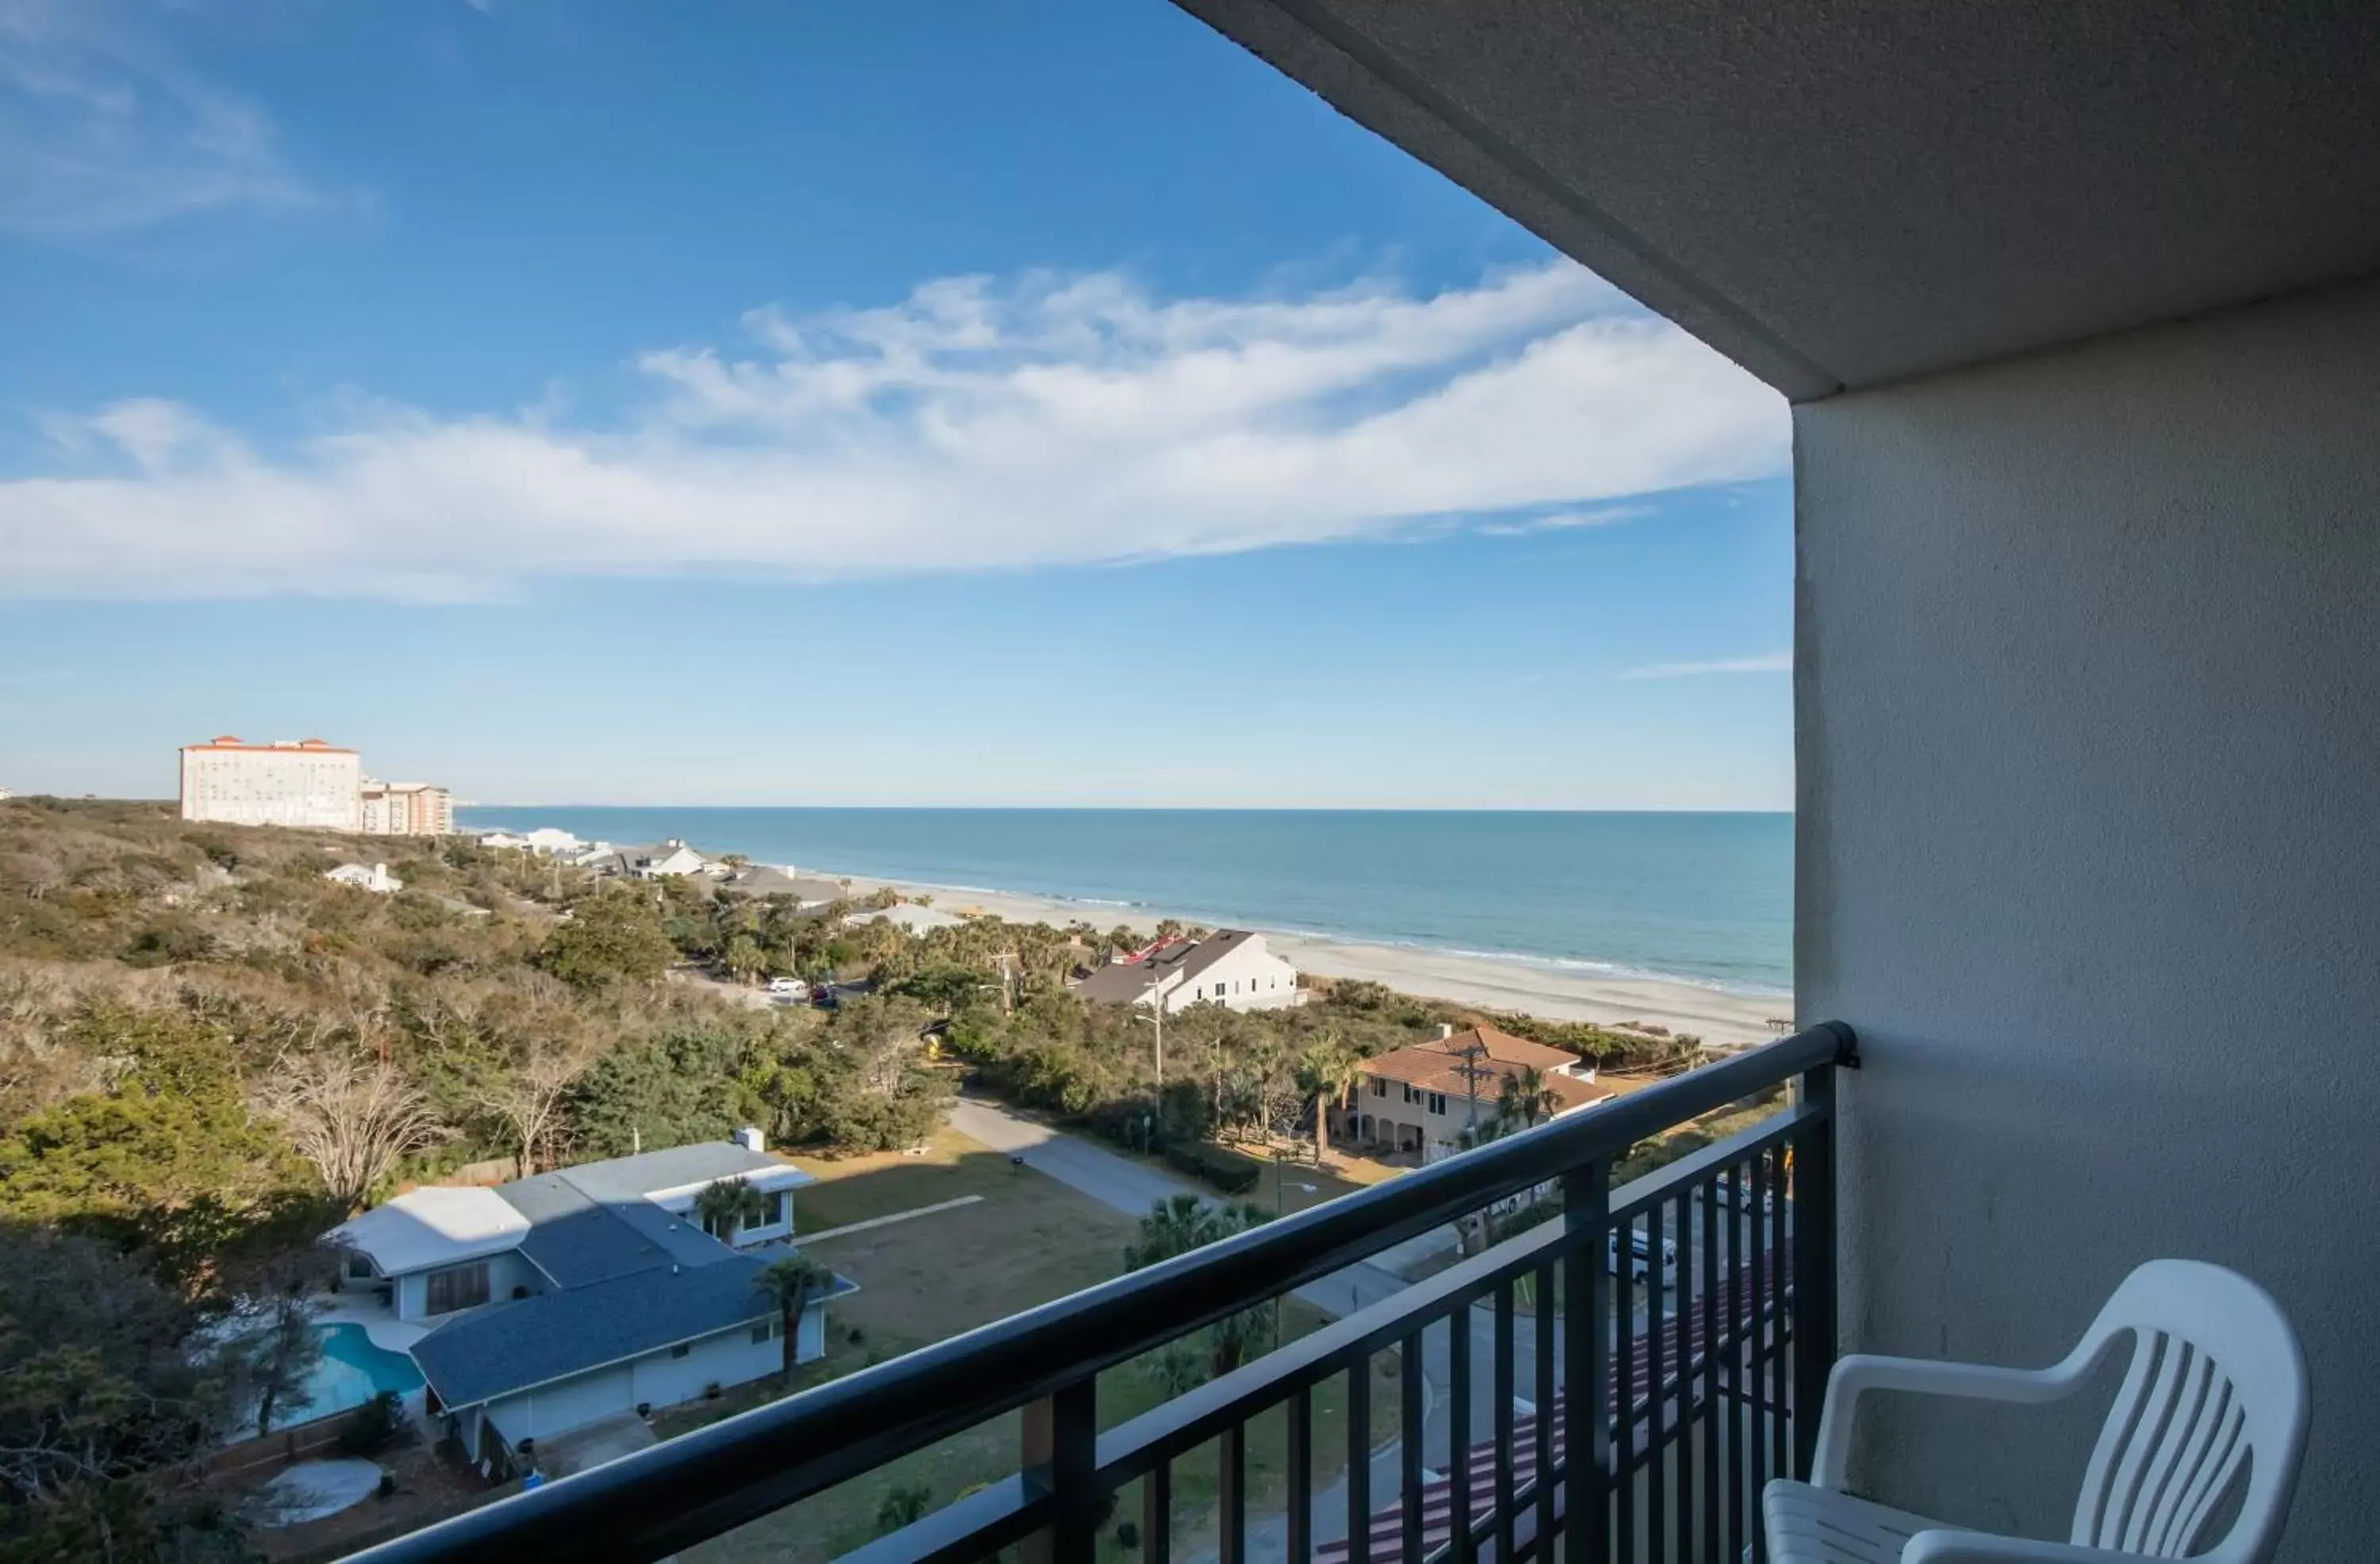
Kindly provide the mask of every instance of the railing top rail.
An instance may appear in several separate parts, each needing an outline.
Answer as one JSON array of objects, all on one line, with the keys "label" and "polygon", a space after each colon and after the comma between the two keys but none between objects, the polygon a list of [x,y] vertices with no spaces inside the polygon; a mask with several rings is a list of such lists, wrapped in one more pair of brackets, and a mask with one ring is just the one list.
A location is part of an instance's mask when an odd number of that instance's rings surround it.
[{"label": "railing top rail", "polygon": [[1849,1026],[1830,1021],[1573,1115],[1292,1216],[454,1519],[356,1556],[356,1564],[536,1564],[588,1557],[659,1558],[1042,1396],[1268,1298],[1278,1296],[1593,1158],[1618,1157],[1637,1142],[1823,1065],[1850,1060],[1855,1041]]}]

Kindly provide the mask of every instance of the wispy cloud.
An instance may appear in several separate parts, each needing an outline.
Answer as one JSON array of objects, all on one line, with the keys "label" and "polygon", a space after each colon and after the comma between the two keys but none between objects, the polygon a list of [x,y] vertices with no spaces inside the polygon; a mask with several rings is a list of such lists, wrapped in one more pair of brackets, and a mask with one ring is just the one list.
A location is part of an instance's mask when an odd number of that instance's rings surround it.
[{"label": "wispy cloud", "polygon": [[0,232],[60,236],[135,230],[194,214],[236,208],[285,209],[322,204],[327,198],[291,170],[281,153],[275,123],[261,107],[179,64],[120,8],[84,0],[0,0]]},{"label": "wispy cloud", "polygon": [[1753,656],[1648,665],[1629,669],[1616,675],[1621,680],[1660,680],[1714,675],[1750,674],[1791,672],[1794,655],[1789,649]]},{"label": "wispy cloud", "polygon": [[1645,503],[1623,503],[1582,510],[1565,510],[1548,515],[1483,524],[1477,530],[1491,536],[1521,536],[1549,531],[1597,527],[1655,515],[1657,507]]},{"label": "wispy cloud", "polygon": [[647,394],[606,428],[570,428],[549,411],[461,417],[350,406],[328,433],[271,453],[185,406],[138,400],[48,424],[58,467],[0,484],[0,592],[114,597],[316,592],[408,596],[483,593],[531,576],[759,571],[802,579],[1123,562],[1398,532],[1454,518],[1542,527],[1617,518],[1608,501],[1775,473],[1787,460],[1783,404],[1731,365],[1572,265],[1557,262],[1425,297],[1378,284],[1263,299],[1158,298],[1118,273],[938,280],[887,309],[748,315],[743,349],[677,346],[635,360]]}]

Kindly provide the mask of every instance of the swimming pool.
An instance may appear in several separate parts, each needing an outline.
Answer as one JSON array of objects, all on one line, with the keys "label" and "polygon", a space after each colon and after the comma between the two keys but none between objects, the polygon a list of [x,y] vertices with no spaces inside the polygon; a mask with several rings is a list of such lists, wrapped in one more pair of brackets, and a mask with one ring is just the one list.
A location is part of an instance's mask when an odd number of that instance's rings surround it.
[{"label": "swimming pool", "polygon": [[311,1420],[365,1404],[385,1390],[406,1395],[424,1385],[423,1377],[408,1355],[374,1345],[360,1324],[343,1322],[314,1327],[322,1342],[322,1358],[309,1383],[309,1401],[303,1415]]}]

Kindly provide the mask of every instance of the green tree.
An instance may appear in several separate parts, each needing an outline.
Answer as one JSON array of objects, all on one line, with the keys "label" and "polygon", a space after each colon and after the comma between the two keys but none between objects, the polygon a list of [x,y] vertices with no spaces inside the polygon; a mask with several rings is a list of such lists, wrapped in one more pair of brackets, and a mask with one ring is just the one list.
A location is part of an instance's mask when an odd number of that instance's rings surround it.
[{"label": "green tree", "polygon": [[755,1277],[755,1284],[775,1303],[779,1312],[782,1354],[781,1378],[784,1387],[790,1389],[796,1370],[800,1318],[810,1302],[827,1297],[834,1286],[833,1273],[821,1264],[797,1253],[770,1264]]},{"label": "green tree", "polygon": [[[1260,1207],[1249,1201],[1217,1206],[1186,1192],[1157,1203],[1140,1220],[1137,1236],[1124,1250],[1126,1270],[1144,1269],[1259,1226],[1268,1218]],[[1208,1329],[1210,1371],[1217,1377],[1236,1368],[1245,1358],[1249,1347],[1273,1328],[1277,1301],[1269,1301],[1218,1322]]]},{"label": "green tree", "polygon": [[766,1215],[770,1203],[767,1195],[741,1179],[722,1181],[706,1186],[697,1194],[692,1209],[707,1231],[731,1245],[740,1229],[759,1224]]},{"label": "green tree", "polygon": [[546,971],[581,989],[595,988],[618,981],[648,982],[660,978],[676,953],[651,905],[631,892],[611,891],[578,903],[569,920],[557,926],[547,938],[538,959]]},{"label": "green tree", "polygon": [[581,1145],[604,1158],[725,1137],[735,1123],[744,1060],[744,1041],[723,1023],[678,1027],[660,1037],[618,1047],[598,1059],[577,1080],[574,1088],[574,1117]]},{"label": "green tree", "polygon": [[931,1504],[931,1488],[924,1484],[898,1484],[888,1490],[880,1504],[876,1518],[876,1532],[879,1536],[887,1535],[916,1522],[927,1513]]},{"label": "green tree", "polygon": [[1560,1108],[1560,1098],[1542,1072],[1535,1067],[1524,1067],[1516,1073],[1506,1076],[1500,1088],[1497,1112],[1500,1117],[1528,1129],[1552,1118]]}]

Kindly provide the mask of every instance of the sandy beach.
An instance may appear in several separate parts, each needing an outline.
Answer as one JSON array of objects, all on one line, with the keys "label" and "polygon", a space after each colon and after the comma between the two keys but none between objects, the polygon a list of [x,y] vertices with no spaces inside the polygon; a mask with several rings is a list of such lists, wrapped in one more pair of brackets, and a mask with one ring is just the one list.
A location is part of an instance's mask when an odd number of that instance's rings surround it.
[{"label": "sandy beach", "polygon": [[[1532,962],[1329,940],[1262,929],[1275,951],[1305,971],[1329,977],[1373,981],[1411,995],[1552,1018],[1603,1023],[1641,1022],[1699,1037],[1708,1044],[1729,1046],[1764,1041],[1778,1035],[1768,1021],[1791,1015],[1791,999],[1782,996],[1743,995],[1692,984],[1602,976]],[[851,877],[850,883],[861,892],[886,885],[906,897],[930,896],[933,905],[957,914],[982,913],[1018,922],[1044,922],[1059,926],[1080,919],[1104,929],[1124,925],[1146,932],[1162,914],[1059,898],[961,889]]]}]

